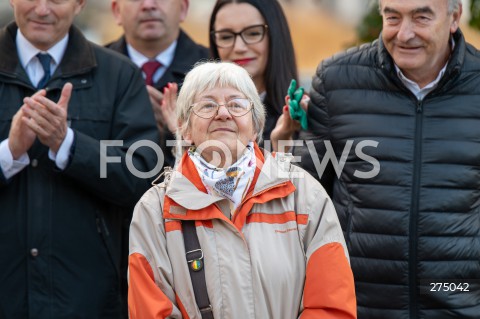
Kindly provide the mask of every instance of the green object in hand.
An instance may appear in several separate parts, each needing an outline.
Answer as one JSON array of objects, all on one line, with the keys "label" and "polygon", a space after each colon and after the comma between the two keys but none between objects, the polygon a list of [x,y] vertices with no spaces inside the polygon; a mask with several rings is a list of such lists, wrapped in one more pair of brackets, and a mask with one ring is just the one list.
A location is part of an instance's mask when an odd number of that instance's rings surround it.
[{"label": "green object in hand", "polygon": [[296,89],[297,84],[295,79],[292,79],[288,90],[289,102],[289,110],[291,118],[298,121],[303,129],[308,129],[308,125],[307,116],[306,112],[301,107],[300,103],[304,94],[304,88],[300,87]]}]

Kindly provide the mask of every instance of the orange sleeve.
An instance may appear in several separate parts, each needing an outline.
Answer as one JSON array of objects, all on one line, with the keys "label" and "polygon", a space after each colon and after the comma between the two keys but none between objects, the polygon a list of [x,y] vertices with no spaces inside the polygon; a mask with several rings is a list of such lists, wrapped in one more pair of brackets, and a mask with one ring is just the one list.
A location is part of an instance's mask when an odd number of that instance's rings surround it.
[{"label": "orange sleeve", "polygon": [[129,256],[129,276],[128,301],[129,315],[130,319],[163,319],[171,315],[173,308],[173,304],[157,285],[156,285],[152,268],[144,256],[137,253],[135,253]]},{"label": "orange sleeve", "polygon": [[340,243],[329,243],[316,250],[310,257],[307,263],[303,302],[304,310],[300,316],[301,319],[352,319],[356,318],[356,300],[353,276],[350,266]]}]

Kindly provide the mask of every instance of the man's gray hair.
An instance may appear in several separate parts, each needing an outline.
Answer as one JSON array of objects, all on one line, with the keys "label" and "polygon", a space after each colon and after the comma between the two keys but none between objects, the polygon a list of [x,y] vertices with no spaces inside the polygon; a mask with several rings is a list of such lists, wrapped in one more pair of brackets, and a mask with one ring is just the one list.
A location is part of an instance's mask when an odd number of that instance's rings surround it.
[{"label": "man's gray hair", "polygon": [[[451,14],[454,12],[458,11],[462,3],[462,1],[460,0],[448,0],[448,9],[447,13],[450,14]],[[381,9],[381,1],[383,0],[378,0],[378,6],[380,14],[382,14]]]},{"label": "man's gray hair", "polygon": [[448,13],[450,14],[454,12],[458,11],[462,3],[462,1],[460,0],[448,0]]},{"label": "man's gray hair", "polygon": [[232,88],[239,91],[252,101],[253,107],[251,114],[253,121],[254,130],[257,134],[257,142],[261,141],[266,118],[266,112],[253,81],[247,71],[243,68],[233,63],[227,62],[217,62],[210,61],[197,63],[191,71],[186,76],[178,97],[176,109],[179,128],[177,131],[177,140],[180,141],[190,125],[191,105],[196,102],[195,99],[204,91],[219,87],[224,88]]}]

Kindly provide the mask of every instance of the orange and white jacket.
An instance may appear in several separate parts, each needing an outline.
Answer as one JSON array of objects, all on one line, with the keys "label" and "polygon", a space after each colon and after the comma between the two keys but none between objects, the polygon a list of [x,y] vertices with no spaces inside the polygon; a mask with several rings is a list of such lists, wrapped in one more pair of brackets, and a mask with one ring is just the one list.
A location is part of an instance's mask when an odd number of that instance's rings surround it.
[{"label": "orange and white jacket", "polygon": [[[215,319],[265,319],[322,318],[329,319],[356,318],[356,304],[353,277],[349,263],[347,250],[337,216],[330,199],[320,184],[303,170],[290,164],[282,154],[272,158],[271,153],[265,157],[256,145],[257,166],[253,183],[243,201],[236,211],[232,220],[226,217],[230,215],[227,199],[208,195],[192,161],[185,154],[178,168],[159,185],[152,187],[136,205],[130,230],[129,283],[128,301],[130,318],[135,319],[166,318],[201,318],[195,299],[186,259],[181,224],[181,220],[195,220],[198,237],[203,254],[207,289]],[[303,178],[293,178],[294,174],[304,174]]]}]

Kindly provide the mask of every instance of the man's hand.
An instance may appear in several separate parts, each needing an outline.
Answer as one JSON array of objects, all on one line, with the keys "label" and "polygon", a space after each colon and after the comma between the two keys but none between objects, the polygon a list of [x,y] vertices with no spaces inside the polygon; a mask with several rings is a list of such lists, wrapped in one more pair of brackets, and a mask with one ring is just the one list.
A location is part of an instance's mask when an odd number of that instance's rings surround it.
[{"label": "man's hand", "polygon": [[148,91],[154,114],[157,124],[157,128],[162,129],[167,128],[170,132],[175,133],[178,127],[176,119],[176,102],[178,87],[177,83],[169,83],[167,87],[165,87],[163,94],[157,90],[153,87],[147,85],[147,91]]},{"label": "man's hand", "polygon": [[[33,144],[35,140],[36,136],[35,132],[27,125],[25,123],[22,119],[26,116],[25,112],[26,104],[23,104],[22,106],[13,117],[11,127],[9,133],[9,143],[8,145],[11,152],[14,160],[18,159],[21,155],[27,152]],[[31,97],[33,98],[39,96],[46,96],[46,90],[40,90]]]},{"label": "man's hand", "polygon": [[38,95],[23,99],[26,105],[24,109],[25,116],[22,119],[23,123],[31,129],[37,136],[42,144],[47,146],[55,153],[57,153],[67,133],[67,115],[68,105],[72,91],[72,83],[66,83],[62,89],[61,96],[57,103],[53,102],[44,96]]},{"label": "man's hand", "polygon": [[149,85],[146,86],[148,93],[149,97],[157,126],[158,129],[161,130],[165,129],[165,123],[161,110],[161,105],[163,98],[163,94],[155,88]]}]

